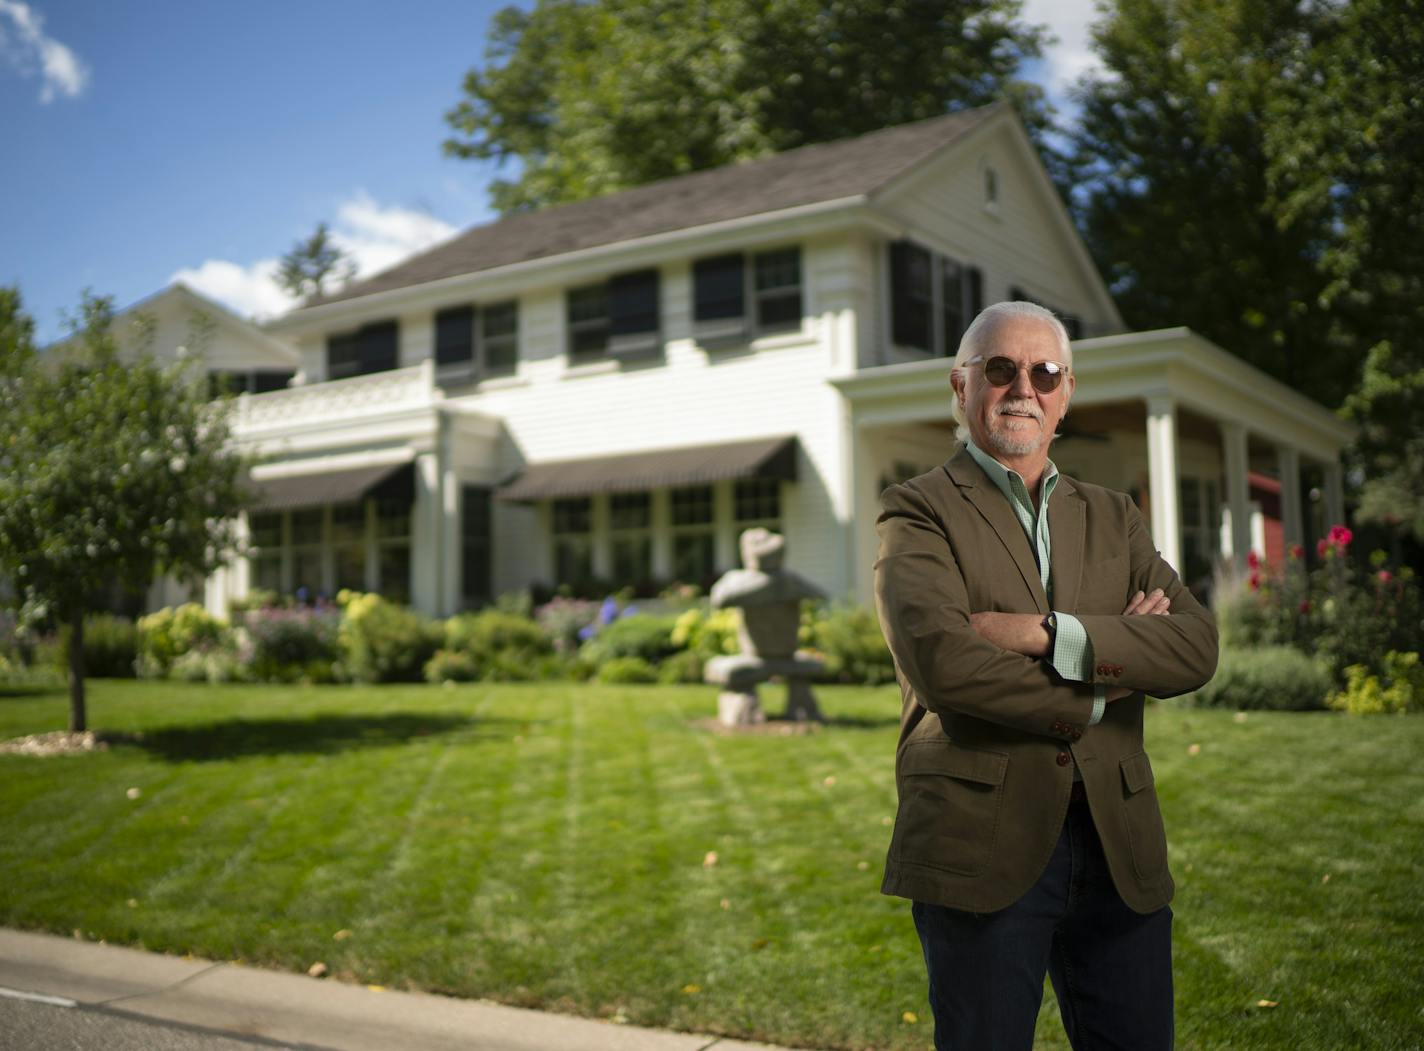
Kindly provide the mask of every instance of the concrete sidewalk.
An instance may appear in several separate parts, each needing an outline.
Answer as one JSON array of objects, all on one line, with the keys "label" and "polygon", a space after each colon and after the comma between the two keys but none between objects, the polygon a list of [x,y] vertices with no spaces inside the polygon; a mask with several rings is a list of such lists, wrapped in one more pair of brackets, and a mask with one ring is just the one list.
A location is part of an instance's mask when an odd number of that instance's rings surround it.
[{"label": "concrete sidewalk", "polygon": [[28,1048],[107,1046],[101,1043],[75,1043],[72,1035],[58,1033],[64,1009],[160,1025],[192,1040],[172,1047],[224,1046],[232,1039],[254,1045],[340,1051],[550,1051],[776,1051],[769,1046],[722,1038],[640,1028],[440,996],[389,991],[230,964],[180,958],[47,935],[0,929],[0,1005],[20,994],[41,1008],[25,1008],[53,1021],[55,1042],[24,1045]]}]

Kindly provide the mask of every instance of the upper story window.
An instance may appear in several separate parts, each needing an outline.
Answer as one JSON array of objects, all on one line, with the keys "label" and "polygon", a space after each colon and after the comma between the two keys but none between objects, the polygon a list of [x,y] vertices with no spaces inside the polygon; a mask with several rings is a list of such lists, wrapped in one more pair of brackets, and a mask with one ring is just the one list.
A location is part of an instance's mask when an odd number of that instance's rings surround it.
[{"label": "upper story window", "polygon": [[337,334],[327,337],[327,379],[334,380],[394,369],[398,366],[398,323],[390,320],[368,324],[352,332]]},{"label": "upper story window", "polygon": [[659,279],[658,270],[646,269],[617,275],[602,283],[570,289],[567,294],[567,320],[570,363],[579,364],[608,357],[620,358],[635,357],[655,353],[661,349]]},{"label": "upper story window", "polygon": [[697,260],[693,266],[694,302],[694,336],[702,346],[742,343],[754,335],[797,330],[802,325],[803,291],[800,248],[795,247],[750,255],[731,254]]},{"label": "upper story window", "polygon": [[294,370],[274,370],[256,369],[254,370],[214,370],[208,374],[209,398],[216,398],[227,394],[262,393],[286,388],[295,374]]},{"label": "upper story window", "polygon": [[490,376],[511,375],[516,371],[518,347],[518,308],[516,300],[479,307],[463,306],[437,312],[435,319],[435,351],[437,378],[448,381],[473,380]]},{"label": "upper story window", "polygon": [[957,352],[960,336],[983,306],[982,274],[979,269],[933,253],[914,242],[903,240],[890,244],[892,340],[896,346],[915,348],[940,356],[950,356]]},{"label": "upper story window", "polygon": [[1012,286],[1009,291],[1010,300],[1032,302],[1049,310],[1058,317],[1064,326],[1071,340],[1081,339],[1083,335],[1083,321],[1078,317],[1067,313],[1043,301],[1017,286]]},{"label": "upper story window", "polygon": [[987,211],[997,212],[999,203],[999,182],[996,170],[993,166],[986,164],[982,167],[984,207]]}]

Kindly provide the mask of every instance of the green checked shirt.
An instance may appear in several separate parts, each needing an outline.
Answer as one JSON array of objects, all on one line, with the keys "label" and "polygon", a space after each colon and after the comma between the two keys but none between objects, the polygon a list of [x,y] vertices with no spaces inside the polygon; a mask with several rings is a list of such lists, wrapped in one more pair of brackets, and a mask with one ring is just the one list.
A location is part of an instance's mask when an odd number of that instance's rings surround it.
[{"label": "green checked shirt", "polygon": [[[971,441],[967,441],[967,451],[1005,496],[1033,547],[1046,597],[1052,609],[1053,596],[1050,569],[1050,535],[1046,508],[1059,476],[1056,466],[1049,459],[1041,483],[1041,498],[1038,511],[1022,477],[983,452]],[[1066,680],[1084,682],[1092,680],[1093,645],[1082,623],[1072,615],[1055,611],[1057,627],[1050,665]],[[1094,703],[1088,725],[1095,725],[1101,720],[1106,706],[1106,687],[1096,685]]]}]

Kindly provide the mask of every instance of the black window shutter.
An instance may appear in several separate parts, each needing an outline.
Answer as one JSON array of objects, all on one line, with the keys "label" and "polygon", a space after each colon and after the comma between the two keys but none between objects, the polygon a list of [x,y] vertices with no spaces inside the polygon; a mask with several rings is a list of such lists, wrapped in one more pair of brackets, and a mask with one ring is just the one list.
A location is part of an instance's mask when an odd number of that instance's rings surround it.
[{"label": "black window shutter", "polygon": [[360,364],[356,333],[346,333],[330,336],[327,341],[327,378],[332,380],[350,377],[360,373]]},{"label": "black window shutter", "polygon": [[967,277],[965,284],[966,301],[965,305],[967,321],[971,321],[984,309],[983,294],[983,275],[981,269],[973,266],[966,267]]},{"label": "black window shutter", "polygon": [[892,339],[896,345],[930,350],[932,337],[931,256],[929,251],[908,241],[898,241],[891,244],[891,273]]},{"label": "black window shutter", "polygon": [[694,283],[694,321],[705,321],[744,317],[745,312],[744,258],[740,253],[696,260],[693,267]]},{"label": "black window shutter", "polygon": [[659,327],[658,294],[658,272],[652,269],[617,275],[609,281],[609,300],[610,334],[616,336],[657,332]]},{"label": "black window shutter", "polygon": [[386,321],[365,326],[357,333],[360,373],[365,374],[396,369],[398,360],[398,326],[396,321]]},{"label": "black window shutter", "polygon": [[436,314],[436,365],[463,364],[472,361],[474,356],[474,331],[475,311],[473,307],[465,306],[441,311]]},{"label": "black window shutter", "polygon": [[294,374],[292,370],[255,370],[252,389],[256,393],[261,393],[284,389]]}]

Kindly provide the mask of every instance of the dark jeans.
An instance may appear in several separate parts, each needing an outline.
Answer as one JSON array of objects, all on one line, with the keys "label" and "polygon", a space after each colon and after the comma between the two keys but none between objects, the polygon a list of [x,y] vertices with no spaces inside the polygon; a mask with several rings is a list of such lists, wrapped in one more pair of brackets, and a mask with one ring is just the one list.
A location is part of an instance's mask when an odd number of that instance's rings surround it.
[{"label": "dark jeans", "polygon": [[1067,1034],[1075,1051],[1170,1051],[1174,1041],[1170,907],[1143,916],[1127,908],[1115,890],[1086,802],[1074,801],[1047,869],[1032,889],[1014,904],[995,913],[977,914],[915,901],[912,912],[926,958],[937,1051],[1031,1051],[1045,973],[1050,974]]}]

